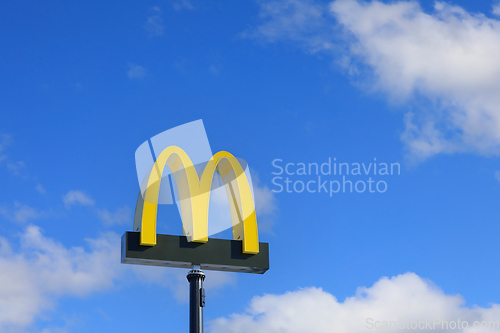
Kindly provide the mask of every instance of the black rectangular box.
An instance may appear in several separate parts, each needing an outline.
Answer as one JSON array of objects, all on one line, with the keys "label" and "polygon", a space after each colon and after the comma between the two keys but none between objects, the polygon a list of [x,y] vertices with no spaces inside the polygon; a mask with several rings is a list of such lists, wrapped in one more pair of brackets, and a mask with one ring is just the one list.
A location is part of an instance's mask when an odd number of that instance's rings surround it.
[{"label": "black rectangular box", "polygon": [[259,243],[259,253],[251,255],[242,253],[242,241],[222,239],[209,238],[208,242],[202,243],[188,242],[186,236],[180,236],[157,234],[157,244],[154,246],[140,246],[140,232],[126,232],[122,237],[121,262],[128,264],[135,264],[156,266],[190,268],[194,265],[199,265],[201,269],[222,271],[241,272],[263,274],[269,269],[269,243]]}]

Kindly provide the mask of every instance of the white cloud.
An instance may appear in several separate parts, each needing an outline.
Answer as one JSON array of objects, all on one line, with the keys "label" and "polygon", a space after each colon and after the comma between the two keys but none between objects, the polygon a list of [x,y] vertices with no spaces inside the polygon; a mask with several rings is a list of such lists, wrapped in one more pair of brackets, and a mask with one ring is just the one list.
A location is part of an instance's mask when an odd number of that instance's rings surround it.
[{"label": "white cloud", "polygon": [[0,133],[0,153],[4,151],[11,143],[11,136],[10,136],[6,134],[2,133],[1,135]]},{"label": "white cloud", "polygon": [[[271,333],[277,332],[298,333],[306,332],[325,333],[338,332],[347,333],[368,332],[375,329],[367,329],[367,319],[371,317],[374,321],[395,321],[399,324],[398,319],[403,318],[418,322],[438,318],[448,322],[460,320],[468,322],[470,331],[475,321],[499,321],[500,315],[500,305],[494,304],[489,308],[476,307],[472,308],[463,307],[465,302],[460,295],[448,295],[429,282],[412,273],[409,273],[390,278],[381,279],[369,288],[362,287],[357,290],[355,296],[346,298],[343,302],[339,302],[335,297],[319,288],[307,288],[281,295],[275,295],[271,294],[253,298],[246,312],[241,314],[233,314],[226,318],[219,318],[209,323],[212,332],[223,333],[235,332],[242,333],[266,332]],[[444,331],[439,325],[429,331]],[[383,331],[392,332],[401,331],[397,329],[389,329]],[[484,329],[483,332],[492,332],[496,329]],[[457,329],[453,332],[465,332],[465,329]]]},{"label": "white cloud", "polygon": [[74,190],[70,190],[67,194],[63,196],[63,201],[67,208],[76,205],[88,206],[92,206],[96,203],[95,202],[91,197],[84,193],[85,192]]},{"label": "white cloud", "polygon": [[[58,298],[65,296],[81,297],[97,291],[103,291],[113,287],[115,282],[130,278],[130,274],[125,273],[133,271],[133,279],[142,282],[153,283],[170,288],[175,297],[183,301],[187,300],[188,284],[186,278],[187,270],[174,270],[161,267],[152,267],[132,265],[121,265],[120,260],[120,238],[117,234],[109,232],[96,239],[86,239],[87,247],[66,247],[54,240],[44,236],[38,226],[29,225],[21,235],[19,243],[11,246],[11,242],[0,236],[0,332],[12,331],[17,332],[27,327],[48,310],[54,308]],[[67,207],[78,204],[92,207],[106,224],[132,223],[132,210],[126,206],[112,213],[105,209],[96,209],[94,200],[81,191],[70,191],[62,198]],[[17,222],[23,223],[52,214],[15,202],[13,208],[0,207],[0,215]],[[206,286],[208,290],[215,290],[229,284],[234,284],[237,277],[233,274],[218,272],[208,272]],[[67,328],[45,328],[46,332],[63,332]]]},{"label": "white cloud", "polygon": [[173,7],[176,11],[180,11],[184,9],[191,10],[195,9],[194,8],[194,7],[189,0],[175,0],[177,1],[173,1],[172,5]]},{"label": "white cloud", "polygon": [[[243,34],[247,37],[264,37],[267,41],[274,42],[279,40],[288,39],[298,42],[312,52],[324,49],[326,41],[331,38],[325,30],[325,17],[326,7],[311,0],[283,0],[281,1],[259,1],[260,7],[259,17],[265,22],[252,31],[248,31]],[[322,35],[324,31],[327,35]]]},{"label": "white cloud", "polygon": [[47,217],[48,213],[39,210],[29,206],[18,202],[14,202],[14,204],[12,208],[4,206],[0,206],[0,214],[7,219],[21,224],[41,218]]},{"label": "white cloud", "polygon": [[8,161],[6,165],[7,165],[7,169],[12,173],[17,176],[23,176],[23,172],[25,169],[25,164],[23,161],[19,161],[11,162],[13,161]]},{"label": "white cloud", "polygon": [[[267,1],[261,7],[261,16],[266,20],[257,30],[259,35],[270,41],[281,39],[292,40],[312,52],[327,52],[351,74],[362,73],[360,77],[352,78],[388,96],[390,100],[399,102],[425,99],[429,107],[419,107],[406,117],[406,130],[402,137],[412,158],[423,159],[439,153],[474,152],[486,155],[500,155],[500,63],[497,58],[500,53],[500,21],[489,18],[482,14],[470,13],[460,7],[436,1],[433,13],[425,13],[416,1],[400,1],[387,4],[378,1],[362,2],[355,0],[338,0],[331,3],[328,10],[314,2],[303,0]],[[338,21],[331,20],[333,15]]]},{"label": "white cloud", "polygon": [[15,175],[27,179],[27,173],[24,161],[15,161],[11,159],[9,155],[5,152],[8,147],[12,144],[12,136],[5,134],[0,134],[0,164],[4,164],[8,171]]},{"label": "white cloud", "polygon": [[[128,224],[132,225],[133,220],[132,217],[132,211],[129,206],[125,206],[120,208],[113,212],[105,208],[93,208],[100,220],[104,222],[107,226],[118,225],[123,225]],[[93,207],[95,206],[95,201],[88,195],[81,191],[75,190],[70,190],[67,194],[63,196],[63,201],[67,209],[71,207],[71,206],[78,205]]]},{"label": "white cloud", "polygon": [[40,194],[45,194],[46,192],[45,188],[39,183],[38,182],[35,188]]},{"label": "white cloud", "polygon": [[[148,17],[146,22],[144,26],[144,29],[148,32],[151,37],[155,36],[159,36],[163,35],[164,31],[163,23],[161,15],[162,13],[161,9],[156,6],[151,8],[151,10],[149,10],[153,13]],[[129,75],[130,77],[130,73],[129,71]]]},{"label": "white cloud", "polygon": [[369,66],[373,71],[376,87],[396,99],[406,99],[415,94],[424,96],[438,104],[428,110],[420,110],[420,114],[407,120],[407,129],[403,138],[412,154],[424,158],[441,152],[474,151],[487,155],[500,153],[500,64],[497,59],[500,52],[500,22],[480,14],[472,14],[457,6],[436,2],[433,14],[424,13],[417,2],[400,2],[389,4],[374,2],[366,4],[351,0],[339,0],[332,3],[331,10],[345,29],[355,37],[350,44],[350,53]]},{"label": "white cloud", "polygon": [[49,328],[51,329],[46,328],[40,333],[68,333],[69,331],[67,329],[63,328]]},{"label": "white cloud", "polygon": [[113,285],[113,280],[119,275],[121,268],[119,263],[120,253],[120,241],[118,235],[110,233],[96,239],[87,239],[90,251],[80,247],[66,248],[61,244],[43,236],[40,229],[35,226],[28,226],[21,236],[19,250],[13,250],[9,242],[5,238],[0,238],[0,301],[0,330],[5,327],[20,327],[29,325],[39,315],[45,310],[52,308],[56,299],[62,295],[85,296],[92,292],[109,288]]},{"label": "white cloud", "polygon": [[496,3],[498,4],[494,4],[493,7],[492,13],[496,15],[500,15],[500,3]]},{"label": "white cloud", "polygon": [[[31,225],[27,227],[21,235],[19,244],[12,244],[6,239],[0,236],[0,332],[8,331],[18,332],[23,328],[29,327],[35,319],[39,318],[49,310],[54,309],[59,298],[68,296],[83,297],[95,292],[104,291],[114,287],[119,282],[132,276],[135,282],[156,284],[170,289],[175,297],[182,302],[186,302],[188,298],[188,284],[186,277],[188,269],[167,269],[159,267],[120,264],[120,236],[112,232],[106,233],[97,238],[85,240],[87,247],[66,247],[54,240],[43,235],[42,231],[39,227]],[[207,276],[205,286],[207,290],[216,290],[224,286],[236,284],[236,275],[224,272],[205,272]],[[47,332],[63,332],[63,328],[46,328]]]},{"label": "white cloud", "polygon": [[109,226],[114,225],[124,225],[128,224],[132,227],[132,211],[129,206],[125,206],[117,209],[114,213],[109,211],[108,209],[98,209],[97,212],[99,217],[105,224]]},{"label": "white cloud", "polygon": [[9,172],[14,175],[19,177],[24,180],[31,180],[36,182],[35,190],[41,194],[45,194],[45,190],[43,186],[38,182],[36,177],[31,176],[28,171],[24,162],[22,161],[15,161],[5,152],[12,143],[13,141],[11,136],[6,134],[0,133],[0,165],[4,165]]},{"label": "white cloud", "polygon": [[128,66],[129,68],[128,75],[130,79],[140,79],[146,76],[146,69],[143,67],[139,65],[134,65],[136,64],[129,63]]}]

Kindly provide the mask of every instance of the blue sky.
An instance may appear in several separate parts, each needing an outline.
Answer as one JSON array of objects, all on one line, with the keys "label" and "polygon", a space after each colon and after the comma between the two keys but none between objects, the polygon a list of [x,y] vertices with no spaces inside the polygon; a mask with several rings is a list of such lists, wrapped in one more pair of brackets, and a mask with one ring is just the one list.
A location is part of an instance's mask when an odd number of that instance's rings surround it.
[{"label": "blue sky", "polygon": [[[265,275],[208,274],[205,325],[210,332],[295,332],[366,331],[365,319],[431,318],[432,314],[469,320],[499,318],[500,292],[498,288],[500,188],[500,61],[500,6],[492,1],[414,2],[365,2],[353,0],[326,2],[300,0],[209,2],[181,0],[175,1],[3,2],[1,14],[0,176],[0,332],[132,332],[140,328],[178,332],[187,331],[187,271],[119,265],[119,237],[131,227],[138,189],[133,153],[141,143],[160,132],[202,118],[213,152],[225,150],[248,161],[255,175],[261,241],[270,242],[271,268]],[[372,176],[388,185],[385,193],[276,193],[277,170],[272,163],[324,163],[330,159],[347,163],[400,163],[401,174]],[[180,218],[166,207],[161,232],[179,234]],[[289,175],[291,182],[317,180],[317,175]],[[367,181],[367,175],[349,175],[348,181]],[[338,176],[330,175],[323,179],[343,181]]]}]

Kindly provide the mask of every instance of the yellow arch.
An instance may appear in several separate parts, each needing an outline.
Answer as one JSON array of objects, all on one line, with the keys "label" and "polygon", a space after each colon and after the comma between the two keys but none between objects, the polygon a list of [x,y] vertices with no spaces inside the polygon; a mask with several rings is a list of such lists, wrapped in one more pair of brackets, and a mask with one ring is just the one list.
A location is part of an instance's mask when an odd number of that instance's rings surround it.
[{"label": "yellow arch", "polygon": [[[216,170],[224,180],[229,202],[233,224],[233,236],[234,240],[243,239],[243,253],[254,254],[259,253],[258,230],[254,202],[250,186],[243,169],[237,159],[228,152],[222,151],[215,154],[207,163],[200,180],[191,160],[184,150],[176,146],[168,146],[158,157],[148,180],[142,210],[140,245],[156,246],[156,234],[157,208],[162,175],[165,165],[170,168],[176,181],[180,202],[184,233],[190,241],[203,243],[208,241],[208,215],[211,185]],[[234,171],[235,178],[228,181],[226,177],[232,176],[231,171]],[[233,191],[233,185],[238,188]]]}]

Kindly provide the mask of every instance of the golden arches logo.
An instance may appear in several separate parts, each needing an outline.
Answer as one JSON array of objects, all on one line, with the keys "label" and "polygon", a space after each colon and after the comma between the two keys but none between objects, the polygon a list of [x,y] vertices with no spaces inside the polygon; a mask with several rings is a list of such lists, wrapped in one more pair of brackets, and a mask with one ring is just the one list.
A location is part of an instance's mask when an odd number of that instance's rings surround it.
[{"label": "golden arches logo", "polygon": [[204,243],[208,241],[208,214],[212,181],[216,170],[223,180],[228,198],[233,228],[233,240],[242,240],[243,246],[243,253],[250,254],[259,254],[258,229],[254,201],[249,182],[242,167],[236,158],[228,152],[222,151],[213,155],[206,165],[200,178],[188,154],[178,146],[169,146],[162,151],[155,162],[152,170],[147,179],[147,187],[143,197],[139,196],[138,207],[140,215],[140,245],[151,246],[156,245],[157,207],[162,176],[165,166],[169,167],[175,180],[180,200],[181,215],[184,233],[190,242],[197,242]]}]

